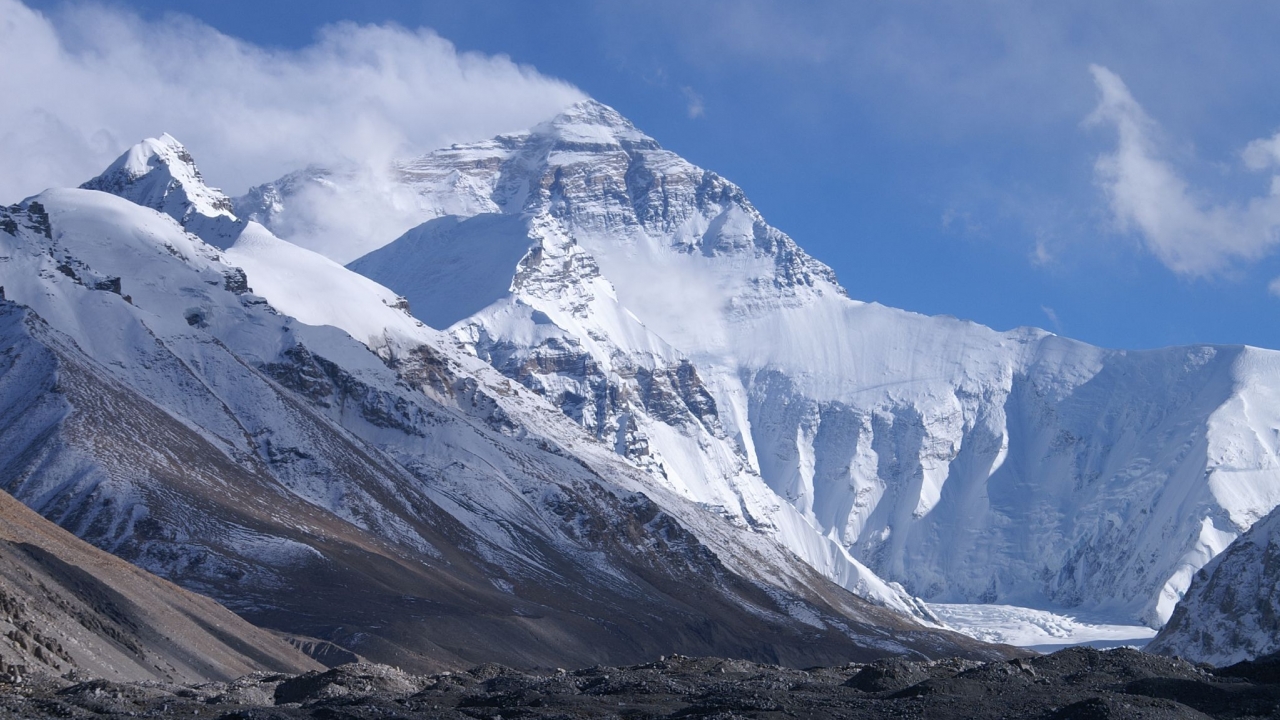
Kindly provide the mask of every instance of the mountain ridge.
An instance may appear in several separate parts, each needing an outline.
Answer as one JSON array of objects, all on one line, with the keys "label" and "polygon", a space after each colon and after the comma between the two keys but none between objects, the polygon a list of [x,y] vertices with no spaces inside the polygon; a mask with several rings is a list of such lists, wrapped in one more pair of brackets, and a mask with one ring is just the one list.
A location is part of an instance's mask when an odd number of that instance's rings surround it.
[{"label": "mountain ridge", "polygon": [[[1276,467],[1277,449],[1267,433],[1280,422],[1247,400],[1251,392],[1268,397],[1280,382],[1271,350],[1201,346],[1145,351],[1103,350],[1032,328],[1000,333],[967,321],[927,317],[848,299],[832,273],[763,220],[738,188],[645,141],[618,142],[613,129],[633,130],[590,101],[531,131],[437,151],[395,166],[401,193],[416,193],[427,223],[350,264],[423,308],[441,305],[467,283],[455,266],[432,264],[453,254],[484,257],[494,245],[527,233],[530,250],[508,272],[512,283],[482,310],[451,316],[450,332],[509,376],[546,395],[571,416],[627,453],[679,492],[757,523],[779,498],[800,512],[817,536],[834,536],[845,551],[916,596],[950,602],[1007,602],[1062,609],[1078,607],[1157,627],[1168,617],[1195,570],[1280,500],[1266,469]],[[688,362],[714,401],[724,438],[659,409],[617,399],[647,396],[644,374]],[[494,226],[502,216],[516,228],[504,241],[472,226]],[[1029,502],[1005,503],[1019,487],[1041,488]],[[1026,476],[1042,466],[1052,481],[1027,484]],[[494,289],[501,274],[486,267]]]},{"label": "mountain ridge", "polygon": [[[319,232],[325,216],[308,214],[315,202],[345,211],[360,205],[362,178],[345,170],[314,167],[255,189],[213,219],[235,228],[234,242],[214,231],[211,246],[190,246],[241,304],[340,329],[372,355],[297,328],[319,345],[270,345],[249,362],[321,410],[321,414],[421,480],[420,453],[395,434],[426,433],[419,419],[438,416],[403,394],[402,385],[416,389],[470,426],[567,458],[658,504],[738,573],[763,577],[734,545],[744,539],[770,559],[767,581],[803,593],[828,592],[782,556],[792,554],[818,575],[887,608],[938,624],[925,602],[1010,604],[1161,626],[1196,572],[1280,502],[1275,470],[1280,467],[1280,353],[1247,347],[1198,346],[1141,351],[1104,350],[1028,327],[1001,333],[967,321],[909,313],[851,299],[831,270],[762,218],[739,187],[670,153],[606,106],[590,100],[527,132],[449,148],[394,164],[380,185],[404,212],[346,239]],[[368,489],[337,502],[311,475],[325,465],[303,448],[284,484],[347,522],[370,522],[385,503]],[[508,533],[457,501],[475,490],[456,484],[431,500],[490,540]],[[225,344],[237,333],[213,321],[222,310],[205,302],[183,310],[186,326],[217,331]],[[514,527],[553,509],[496,498]],[[97,275],[66,265],[81,285],[112,288],[124,272]],[[422,539],[394,522],[360,529],[412,544]],[[168,216],[201,236],[207,215],[182,211]],[[291,452],[258,449],[278,475]],[[398,223],[406,227],[397,240],[377,233]],[[356,221],[381,211],[372,205],[347,219]]]},{"label": "mountain ridge", "polygon": [[495,659],[520,666],[588,664],[673,652],[734,654],[793,664],[889,654],[1004,656],[1012,652],[921,625],[839,590],[764,537],[754,537],[687,501],[648,488],[634,469],[535,396],[407,314],[397,295],[314,253],[280,240],[256,223],[228,217],[241,231],[225,250],[207,243],[180,223],[202,227],[199,214],[167,213],[95,190],[53,190],[7,210],[0,278],[9,295],[54,328],[38,342],[58,355],[57,369],[42,375],[27,403],[51,407],[37,433],[8,443],[0,482],[26,503],[101,547],[213,597],[259,625],[336,643],[371,659],[430,670]]}]

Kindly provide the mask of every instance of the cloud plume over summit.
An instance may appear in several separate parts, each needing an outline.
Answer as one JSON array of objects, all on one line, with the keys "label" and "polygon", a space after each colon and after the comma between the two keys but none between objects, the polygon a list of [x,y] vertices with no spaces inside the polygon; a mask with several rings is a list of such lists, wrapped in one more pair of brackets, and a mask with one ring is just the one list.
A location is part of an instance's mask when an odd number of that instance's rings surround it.
[{"label": "cloud plume over summit", "polygon": [[0,0],[0,94],[0,167],[0,201],[11,202],[51,186],[75,185],[93,175],[133,142],[168,131],[189,145],[210,180],[234,192],[309,162],[373,161],[528,127],[585,96],[575,88],[504,57],[462,52],[430,30],[410,30],[399,26],[340,23],[323,28],[311,45],[297,50],[264,48],[226,35],[193,19],[171,15],[155,22],[102,6],[72,5],[53,15],[44,15],[14,0]]}]

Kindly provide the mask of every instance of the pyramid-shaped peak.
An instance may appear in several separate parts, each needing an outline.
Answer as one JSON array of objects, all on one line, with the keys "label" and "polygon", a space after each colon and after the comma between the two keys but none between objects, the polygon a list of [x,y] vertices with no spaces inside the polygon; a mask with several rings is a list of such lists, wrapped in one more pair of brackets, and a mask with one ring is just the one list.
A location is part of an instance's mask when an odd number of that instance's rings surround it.
[{"label": "pyramid-shaped peak", "polygon": [[81,185],[84,189],[98,190],[121,196],[138,204],[164,212],[184,223],[196,214],[211,218],[223,216],[233,219],[230,200],[218,189],[207,186],[191,155],[182,143],[166,132],[157,137],[145,139],[129,148],[100,175]]},{"label": "pyramid-shaped peak", "polygon": [[116,160],[100,177],[120,173],[136,178],[140,178],[161,166],[170,166],[177,165],[190,168],[189,173],[196,178],[200,176],[193,159],[183,144],[170,134],[162,133],[159,137],[145,139],[131,147]]},{"label": "pyramid-shaped peak", "polygon": [[657,142],[637,129],[632,123],[611,107],[593,99],[589,99],[575,103],[550,120],[534,128],[532,132],[536,135],[548,135],[563,143],[593,145],[622,145],[626,146],[643,145],[657,147]]},{"label": "pyramid-shaped peak", "polygon": [[634,129],[632,123],[611,107],[593,99],[587,99],[573,104],[560,113],[552,122],[559,125],[578,124],[585,124],[626,129]]},{"label": "pyramid-shaped peak", "polygon": [[183,144],[171,135],[165,133],[156,138],[148,138],[131,147],[100,175],[82,184],[80,188],[106,192],[169,215],[183,225],[185,229],[217,247],[224,248],[232,244],[245,225],[234,216],[232,201],[219,190],[206,184],[192,157]]}]

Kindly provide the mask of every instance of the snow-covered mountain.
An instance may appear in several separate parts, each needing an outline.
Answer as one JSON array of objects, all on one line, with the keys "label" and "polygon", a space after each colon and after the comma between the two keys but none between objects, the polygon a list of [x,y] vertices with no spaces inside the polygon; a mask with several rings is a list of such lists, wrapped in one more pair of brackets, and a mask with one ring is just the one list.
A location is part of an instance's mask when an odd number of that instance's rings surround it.
[{"label": "snow-covered mountain", "polygon": [[[500,372],[548,399],[585,430],[647,473],[649,483],[783,543],[828,577],[853,589],[868,581],[859,564],[925,600],[1073,609],[1121,621],[1163,625],[1196,571],[1280,502],[1280,353],[1252,348],[1200,346],[1137,352],[1103,350],[1030,328],[1003,332],[951,318],[928,317],[852,300],[831,271],[763,219],[737,186],[668,152],[608,107],[590,100],[527,132],[441,150],[391,168],[398,205],[421,223],[397,238],[363,238],[315,246],[340,262],[376,247],[349,266],[404,296],[416,317],[443,330]],[[315,168],[261,187],[235,202],[236,213],[265,223],[306,246],[306,213],[292,198],[341,200],[360,184],[352,174]]]},{"label": "snow-covered mountain", "polygon": [[[805,665],[897,653],[993,656],[1004,652],[922,625],[836,587],[774,540],[661,486],[545,400],[407,313],[404,298],[322,256],[281,240],[257,222],[236,218],[224,195],[204,185],[186,149],[168,137],[142,142],[83,189],[52,190],[0,211],[0,284],[4,291],[0,368],[0,487],[82,538],[193,590],[211,595],[255,623],[298,636],[333,641],[382,662],[423,669],[486,661],[545,666],[635,661],[670,652],[729,655]],[[899,594],[863,569],[863,594],[909,612]]]},{"label": "snow-covered mountain", "polygon": [[171,216],[188,230],[218,247],[225,247],[235,241],[245,224],[232,215],[232,202],[220,190],[207,186],[191,155],[177,139],[166,133],[159,138],[147,139],[129,149],[100,175],[83,184],[82,188],[110,193]]},{"label": "snow-covered mountain", "polygon": [[1258,522],[1197,573],[1186,595],[1175,609],[1171,619],[1148,647],[1148,651],[1178,656],[1223,667],[1280,651],[1280,509]]}]

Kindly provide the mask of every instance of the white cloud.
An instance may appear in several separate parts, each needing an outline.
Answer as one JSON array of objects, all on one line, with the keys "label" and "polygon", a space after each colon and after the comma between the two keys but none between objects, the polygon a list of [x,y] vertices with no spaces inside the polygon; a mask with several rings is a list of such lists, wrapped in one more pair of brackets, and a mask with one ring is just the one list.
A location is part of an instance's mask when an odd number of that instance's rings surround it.
[{"label": "white cloud", "polygon": [[305,164],[351,160],[374,164],[391,157],[529,127],[585,96],[577,88],[501,57],[461,52],[431,31],[344,23],[324,28],[312,45],[298,50],[267,49],[227,36],[197,21],[171,16],[160,22],[147,22],[123,11],[77,4],[48,17],[14,0],[0,2],[0,169],[0,201],[11,202],[51,186],[75,185],[93,176],[133,142],[170,131],[189,147],[210,181],[234,193]]},{"label": "white cloud", "polygon": [[1048,240],[1043,234],[1039,234],[1036,238],[1030,257],[1032,264],[1038,266],[1046,266],[1052,263],[1055,259],[1053,252],[1050,248]]},{"label": "white cloud", "polygon": [[703,117],[705,113],[705,105],[702,96],[688,86],[682,86],[681,90],[685,97],[687,102],[687,114],[690,119],[695,119]]},{"label": "white cloud", "polygon": [[1268,138],[1257,139],[1249,143],[1242,152],[1242,158],[1247,167],[1253,170],[1264,170],[1274,166],[1280,166],[1280,133]]},{"label": "white cloud", "polygon": [[1060,334],[1062,333],[1062,325],[1056,311],[1051,307],[1043,305],[1040,307],[1046,317],[1051,323],[1055,331]]},{"label": "white cloud", "polygon": [[[1089,123],[1112,126],[1119,136],[1115,151],[1099,158],[1095,167],[1095,178],[1108,197],[1114,218],[1122,229],[1137,230],[1152,253],[1174,272],[1190,276],[1210,275],[1227,269],[1236,261],[1254,261],[1268,254],[1280,240],[1280,176],[1273,178],[1269,194],[1240,203],[1213,203],[1202,197],[1163,156],[1158,141],[1158,127],[1137,103],[1120,77],[1106,68],[1094,65],[1090,68],[1101,97]],[[1266,158],[1275,148],[1275,139],[1251,143],[1244,153],[1247,164],[1256,169],[1266,168],[1275,158]]]}]

